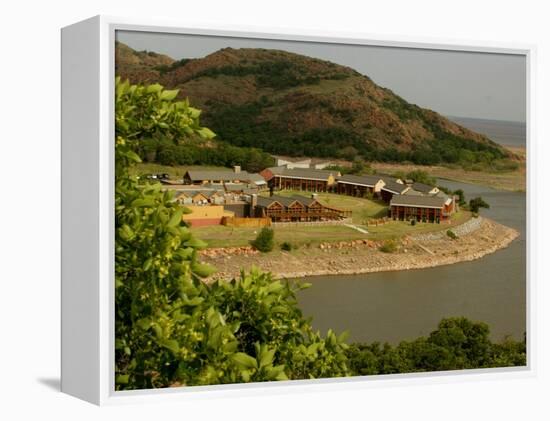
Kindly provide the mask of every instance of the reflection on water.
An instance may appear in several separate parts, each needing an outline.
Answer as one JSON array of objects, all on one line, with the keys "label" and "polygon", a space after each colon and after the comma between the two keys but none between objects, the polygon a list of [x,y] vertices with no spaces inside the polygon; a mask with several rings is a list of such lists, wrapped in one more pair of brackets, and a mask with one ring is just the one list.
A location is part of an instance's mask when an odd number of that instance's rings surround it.
[{"label": "reflection on water", "polygon": [[471,319],[488,323],[494,340],[499,340],[508,334],[515,339],[522,339],[526,328],[526,282],[525,193],[498,191],[485,187],[441,180],[439,184],[454,189],[461,188],[465,191],[467,200],[479,195],[491,205],[489,210],[482,209],[482,214],[503,224],[518,229],[521,234],[509,247],[475,261],[426,269],[347,276],[328,276],[307,278],[314,286],[301,292],[299,296],[300,305],[306,316],[313,316],[313,326],[324,332],[330,327],[339,332],[349,329],[351,341],[377,341],[395,343],[425,335],[435,328],[442,317],[465,316]]}]

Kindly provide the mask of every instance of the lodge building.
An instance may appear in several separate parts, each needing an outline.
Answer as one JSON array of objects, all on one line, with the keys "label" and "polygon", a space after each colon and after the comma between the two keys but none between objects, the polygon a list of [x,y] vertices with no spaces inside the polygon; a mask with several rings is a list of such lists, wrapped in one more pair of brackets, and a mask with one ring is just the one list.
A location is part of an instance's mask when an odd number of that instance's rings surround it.
[{"label": "lodge building", "polygon": [[262,197],[252,196],[251,209],[252,216],[259,218],[269,218],[274,222],[292,222],[319,221],[340,220],[351,216],[351,211],[339,209],[327,206],[319,202],[315,197],[307,198],[299,195],[288,197],[274,195],[270,197]]},{"label": "lodge building", "polygon": [[394,195],[390,202],[390,215],[393,220],[415,220],[419,222],[435,222],[437,223],[448,220],[453,212],[455,212],[455,199],[444,195],[430,195],[432,196],[404,194],[405,195]]},{"label": "lodge building", "polygon": [[394,195],[400,195],[404,194],[412,188],[402,182],[392,180],[388,178],[383,178],[384,184],[380,191],[380,198],[386,203],[390,202]]},{"label": "lodge building", "polygon": [[267,168],[260,172],[260,173],[267,182],[270,189],[285,190],[289,189],[313,192],[325,192],[332,191],[336,183],[336,178],[341,175],[338,171],[298,168],[289,168],[285,166]]},{"label": "lodge building", "polygon": [[179,203],[185,205],[192,204],[196,205],[215,204],[223,204],[226,200],[222,191],[211,189],[212,190],[203,189],[201,190],[181,190],[176,192],[175,196],[175,200]]},{"label": "lodge building", "polygon": [[384,185],[384,181],[379,176],[367,175],[360,176],[347,174],[337,178],[336,185],[336,192],[339,194],[358,197],[374,196],[375,194],[379,193]]},{"label": "lodge building", "polygon": [[259,174],[243,171],[240,166],[235,166],[233,170],[190,170],[185,173],[183,179],[183,184],[188,185],[203,185],[207,184],[214,185],[224,185],[229,184],[233,185],[237,184],[246,185],[250,188],[253,187],[260,189],[267,188],[267,183],[264,178]]}]

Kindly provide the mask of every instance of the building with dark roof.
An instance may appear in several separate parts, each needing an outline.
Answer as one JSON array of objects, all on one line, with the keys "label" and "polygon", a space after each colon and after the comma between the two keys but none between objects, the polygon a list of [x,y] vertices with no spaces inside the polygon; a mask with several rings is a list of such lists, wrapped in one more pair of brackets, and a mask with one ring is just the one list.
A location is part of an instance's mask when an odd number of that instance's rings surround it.
[{"label": "building with dark roof", "polygon": [[225,182],[239,183],[240,182],[247,182],[249,178],[249,174],[245,171],[215,170],[190,170],[185,173],[183,180],[185,184],[221,184]]},{"label": "building with dark roof", "polygon": [[239,166],[235,166],[232,172],[230,169],[210,170],[190,170],[186,172],[183,178],[183,183],[187,185],[198,185],[219,186],[241,184],[245,184],[247,189],[257,188],[259,189],[263,189],[267,188],[267,182],[260,174],[254,173],[249,173],[246,171],[242,171]]},{"label": "building with dark roof", "polygon": [[359,197],[364,197],[368,195],[373,195],[380,192],[385,182],[377,175],[355,175],[347,174],[337,178],[337,182],[336,193]]},{"label": "building with dark roof", "polygon": [[407,194],[403,195],[394,195],[390,202],[390,214],[392,219],[397,220],[410,220],[414,219],[420,222],[440,222],[448,219],[455,210],[455,199],[447,196],[421,195],[416,195]]},{"label": "building with dark roof", "polygon": [[422,183],[415,182],[410,186],[415,190],[425,194],[435,194],[439,192],[439,190],[437,187],[429,185]]},{"label": "building with dark roof", "polygon": [[175,199],[178,203],[186,205],[191,204],[201,205],[210,204],[223,204],[225,200],[223,192],[217,190],[211,189],[201,189],[193,190],[189,189],[180,190],[175,192]]},{"label": "building with dark roof", "polygon": [[411,188],[403,183],[399,183],[388,178],[383,179],[385,185],[382,186],[380,194],[382,199],[387,203],[389,203],[394,195],[399,195],[404,194]]},{"label": "building with dark roof", "polygon": [[268,184],[270,188],[281,190],[289,189],[296,190],[318,192],[323,192],[330,191],[335,186],[336,180],[341,174],[337,171],[300,168],[288,168],[284,166],[267,168],[260,172]]},{"label": "building with dark roof", "polygon": [[350,211],[330,207],[322,204],[315,197],[309,198],[297,195],[291,197],[275,195],[268,197],[257,196],[253,195],[251,199],[251,215],[257,217],[268,217],[274,222],[322,221],[333,220],[340,220],[352,216]]}]

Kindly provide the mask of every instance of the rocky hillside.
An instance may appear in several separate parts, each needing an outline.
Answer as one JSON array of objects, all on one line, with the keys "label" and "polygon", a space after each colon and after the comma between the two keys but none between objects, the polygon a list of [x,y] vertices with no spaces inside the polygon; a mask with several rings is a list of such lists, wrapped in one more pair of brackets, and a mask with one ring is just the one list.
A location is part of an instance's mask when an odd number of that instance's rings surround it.
[{"label": "rocky hillside", "polygon": [[134,83],[159,83],[169,88],[179,88],[181,97],[188,97],[193,105],[203,110],[202,123],[214,130],[222,140],[238,146],[256,146],[269,152],[287,155],[353,158],[359,156],[372,160],[393,161],[410,160],[424,165],[442,162],[477,162],[510,157],[509,153],[486,137],[460,126],[435,112],[410,104],[390,90],[377,85],[369,78],[348,67],[322,60],[278,50],[225,48],[202,58],[176,61],[166,56],[149,52],[137,52],[119,42],[116,57],[116,72],[123,78],[128,78]]}]

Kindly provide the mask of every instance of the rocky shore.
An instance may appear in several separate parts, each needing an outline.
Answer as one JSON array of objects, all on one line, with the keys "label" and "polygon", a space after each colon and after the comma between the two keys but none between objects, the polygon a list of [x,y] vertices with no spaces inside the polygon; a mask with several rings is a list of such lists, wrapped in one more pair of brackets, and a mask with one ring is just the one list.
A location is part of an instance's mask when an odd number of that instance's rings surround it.
[{"label": "rocky shore", "polygon": [[396,241],[397,249],[392,254],[380,251],[383,241],[359,240],[334,243],[324,243],[308,248],[302,248],[289,252],[279,251],[263,254],[249,247],[214,249],[208,249],[201,252],[201,260],[217,267],[219,271],[211,279],[230,279],[239,275],[241,268],[247,270],[253,266],[272,273],[277,278],[298,278],[323,275],[343,275],[425,268],[474,260],[506,247],[519,235],[517,231],[480,216],[452,229],[458,238],[452,239],[446,234],[446,230],[426,235],[408,236]]}]

